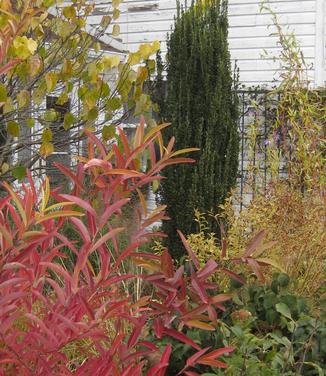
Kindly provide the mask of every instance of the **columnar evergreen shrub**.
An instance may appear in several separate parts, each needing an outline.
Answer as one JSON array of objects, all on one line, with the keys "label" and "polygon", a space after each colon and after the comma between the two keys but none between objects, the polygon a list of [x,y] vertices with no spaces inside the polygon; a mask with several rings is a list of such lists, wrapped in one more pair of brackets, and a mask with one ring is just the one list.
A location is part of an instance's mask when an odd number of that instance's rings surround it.
[{"label": "columnar evergreen shrub", "polygon": [[[195,166],[173,166],[164,171],[164,175],[169,183],[163,181],[160,190],[160,202],[168,205],[167,213],[171,220],[163,224],[163,230],[169,235],[168,240],[171,250],[173,245],[174,258],[179,258],[184,252],[177,237],[176,228],[187,234],[195,230],[194,213],[195,207],[204,212],[211,212],[215,214],[236,180],[238,161],[237,105],[233,82],[227,38],[228,32],[227,1],[213,0],[205,3],[199,0],[186,10],[179,9],[174,28],[168,40],[167,71],[168,91],[167,95],[166,112],[161,115],[172,124],[165,137],[175,136],[177,148],[183,148],[191,146],[201,149],[196,156],[197,162]],[[217,230],[217,222],[211,217],[209,224],[209,230]]]}]

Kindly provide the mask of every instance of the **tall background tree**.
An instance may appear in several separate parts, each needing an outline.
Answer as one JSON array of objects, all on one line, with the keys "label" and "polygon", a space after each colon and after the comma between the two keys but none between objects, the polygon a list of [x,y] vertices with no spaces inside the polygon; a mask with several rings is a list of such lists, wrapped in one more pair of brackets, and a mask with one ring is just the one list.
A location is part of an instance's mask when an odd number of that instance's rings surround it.
[{"label": "tall background tree", "polygon": [[[228,32],[227,1],[223,0],[202,1],[198,0],[185,10],[179,8],[174,27],[168,39],[167,66],[167,97],[161,115],[164,120],[172,123],[165,133],[165,137],[175,136],[177,148],[197,147],[201,150],[196,154],[197,164],[193,166],[172,166],[165,170],[164,175],[167,179],[162,181],[159,193],[160,203],[167,205],[167,213],[171,220],[163,223],[163,229],[168,235],[167,244],[175,258],[180,258],[184,253],[176,232],[178,228],[187,235],[195,230],[194,209],[198,208],[201,212],[209,212],[214,216],[218,211],[218,206],[223,202],[231,188],[235,185],[238,165],[237,100],[234,88],[236,83],[231,67],[227,38]],[[218,222],[211,216],[208,225],[208,230],[218,232]]]}]

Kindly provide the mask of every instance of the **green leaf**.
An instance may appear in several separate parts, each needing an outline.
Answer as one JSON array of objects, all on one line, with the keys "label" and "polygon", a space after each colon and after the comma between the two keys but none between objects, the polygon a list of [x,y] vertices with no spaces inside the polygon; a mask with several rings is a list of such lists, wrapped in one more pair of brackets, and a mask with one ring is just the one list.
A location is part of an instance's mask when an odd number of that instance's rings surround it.
[{"label": "green leaf", "polygon": [[115,136],[116,132],[116,128],[112,125],[107,126],[105,125],[102,130],[102,136],[105,141],[106,141],[113,138]]},{"label": "green leaf", "polygon": [[12,173],[13,177],[19,180],[23,180],[26,176],[26,167],[24,166],[15,166],[17,167],[13,168]]},{"label": "green leaf", "polygon": [[20,133],[20,127],[18,123],[14,121],[9,121],[7,125],[7,130],[10,135],[14,137],[18,137]]},{"label": "green leaf", "polygon": [[289,308],[286,304],[282,303],[277,303],[276,306],[275,305],[277,311],[284,316],[289,319],[292,320],[292,318],[291,313]]},{"label": "green leaf", "polygon": [[303,362],[303,364],[313,367],[318,372],[318,376],[323,376],[325,375],[323,370],[320,366],[315,363],[311,362],[305,362],[307,361]]},{"label": "green leaf", "polygon": [[89,121],[93,121],[97,119],[98,115],[98,109],[97,107],[93,107],[93,108],[89,110],[87,114],[87,118]]}]

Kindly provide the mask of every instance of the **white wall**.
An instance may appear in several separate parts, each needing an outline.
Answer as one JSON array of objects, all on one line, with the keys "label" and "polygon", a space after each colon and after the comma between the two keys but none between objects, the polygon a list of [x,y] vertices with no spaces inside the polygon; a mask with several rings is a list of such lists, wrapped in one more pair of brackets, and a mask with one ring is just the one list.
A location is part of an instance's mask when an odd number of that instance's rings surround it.
[{"label": "white wall", "polygon": [[[237,62],[240,69],[240,81],[247,86],[256,85],[264,85],[271,86],[274,79],[278,77],[276,72],[279,67],[278,63],[273,61],[273,56],[277,56],[280,50],[277,44],[277,37],[269,35],[276,30],[271,26],[272,20],[271,15],[266,12],[260,13],[259,6],[260,0],[229,0],[229,43],[232,60]],[[270,0],[271,6],[278,15],[280,24],[296,34],[307,62],[311,67],[309,74],[319,85],[325,82],[325,47],[326,33],[325,0]],[[140,43],[151,42],[155,40],[161,40],[163,53],[166,51],[166,35],[173,24],[173,18],[176,12],[176,0],[125,0],[120,4],[121,16],[118,21],[121,29],[120,37],[128,50],[134,51]],[[108,0],[97,0],[97,13],[105,13],[110,4]],[[90,17],[90,23],[95,24],[101,21],[101,14]],[[269,57],[264,56],[265,49]],[[313,68],[318,64],[318,69]]]}]

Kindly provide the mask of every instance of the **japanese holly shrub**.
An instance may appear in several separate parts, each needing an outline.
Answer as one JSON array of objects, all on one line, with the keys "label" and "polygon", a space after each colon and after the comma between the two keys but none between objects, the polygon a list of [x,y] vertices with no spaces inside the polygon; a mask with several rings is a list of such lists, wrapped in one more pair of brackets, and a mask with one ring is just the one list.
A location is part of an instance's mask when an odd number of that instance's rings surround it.
[{"label": "japanese holly shrub", "polygon": [[[168,37],[167,66],[167,92],[166,103],[159,105],[164,111],[161,115],[165,121],[171,122],[171,126],[164,137],[175,137],[177,147],[184,148],[191,146],[201,149],[194,156],[197,161],[196,166],[172,166],[166,169],[163,174],[167,179],[162,181],[158,196],[161,204],[167,205],[167,215],[172,219],[163,223],[162,228],[168,235],[166,242],[176,260],[186,254],[176,232],[177,228],[187,235],[195,231],[196,226],[193,215],[196,208],[205,213],[211,212],[214,216],[219,210],[218,206],[225,200],[231,188],[235,185],[238,167],[239,139],[237,129],[238,114],[237,107],[237,99],[234,89],[236,85],[231,69],[228,39],[227,1],[213,0],[207,2],[199,0],[193,2],[186,10],[179,9],[173,30]],[[208,231],[219,232],[219,228],[215,220],[208,216]],[[163,92],[161,98],[165,97]]]}]

